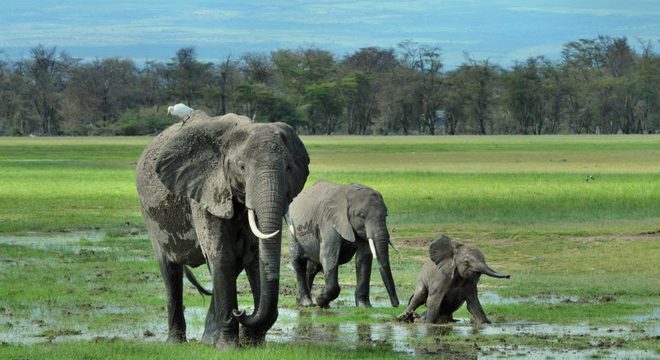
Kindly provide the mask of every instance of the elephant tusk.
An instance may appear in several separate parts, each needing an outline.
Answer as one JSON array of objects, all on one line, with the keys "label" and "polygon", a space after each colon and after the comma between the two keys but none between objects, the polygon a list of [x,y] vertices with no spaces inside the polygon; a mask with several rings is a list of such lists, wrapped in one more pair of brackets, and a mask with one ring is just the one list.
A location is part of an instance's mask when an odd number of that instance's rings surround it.
[{"label": "elephant tusk", "polygon": [[371,238],[368,238],[368,240],[369,246],[374,258],[378,261],[378,259],[376,253],[374,242]]},{"label": "elephant tusk", "polygon": [[397,254],[400,254],[400,252],[394,245],[391,240],[388,239],[388,242],[390,246],[394,249]]},{"label": "elephant tusk", "polygon": [[263,240],[265,239],[269,239],[278,234],[279,230],[276,231],[270,234],[263,234],[258,228],[255,219],[254,210],[252,209],[248,209],[248,219],[251,230],[254,235],[258,238]]},{"label": "elephant tusk", "polygon": [[291,235],[295,237],[295,228],[289,216],[288,209],[284,216],[284,220],[285,220],[288,226],[289,232],[290,230]]}]

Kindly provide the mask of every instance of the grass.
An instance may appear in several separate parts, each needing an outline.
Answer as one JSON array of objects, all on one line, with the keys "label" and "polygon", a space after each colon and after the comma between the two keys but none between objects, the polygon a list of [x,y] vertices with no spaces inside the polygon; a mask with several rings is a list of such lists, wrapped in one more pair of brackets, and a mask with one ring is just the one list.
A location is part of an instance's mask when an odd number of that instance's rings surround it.
[{"label": "grass", "polygon": [[[619,344],[616,335],[573,336],[557,342],[542,335],[507,334],[496,336],[443,330],[441,337],[414,335],[423,328],[391,322],[403,309],[391,309],[376,270],[372,278],[372,300],[378,309],[357,309],[351,306],[356,272],[351,264],[340,268],[342,295],[329,310],[314,309],[298,312],[294,302],[295,275],[283,265],[280,324],[301,333],[298,341],[282,344],[270,341],[266,347],[219,353],[207,346],[194,343],[181,346],[163,346],[165,293],[141,219],[134,184],[134,167],[149,138],[0,138],[0,285],[0,345],[0,358],[184,358],[193,354],[211,358],[307,358],[311,353],[320,358],[397,358],[406,354],[392,348],[400,340],[417,355],[461,357],[486,353],[466,343],[487,346],[506,344],[552,349],[562,346],[580,350],[592,343],[614,344],[610,348],[660,351],[657,346],[660,241],[660,161],[660,136],[504,136],[482,137],[451,137],[303,137],[312,162],[308,185],[321,178],[342,183],[359,182],[381,191],[389,207],[389,230],[401,253],[391,255],[393,272],[402,304],[412,293],[417,273],[427,254],[427,244],[442,232],[482,250],[493,269],[512,274],[510,281],[486,278],[480,282],[486,313],[497,323],[538,322],[568,327],[584,324],[596,328],[623,327],[630,330]],[[187,285],[185,298],[191,332],[203,328],[205,310],[210,303]],[[240,302],[250,308],[250,296],[245,279],[239,279]],[[16,345],[8,333],[34,341],[52,340],[54,344]],[[207,271],[196,269],[199,278],[208,284]],[[470,317],[464,308],[455,314],[459,318]],[[283,244],[283,261],[287,261],[288,247]],[[286,338],[288,329],[272,336]]]}]

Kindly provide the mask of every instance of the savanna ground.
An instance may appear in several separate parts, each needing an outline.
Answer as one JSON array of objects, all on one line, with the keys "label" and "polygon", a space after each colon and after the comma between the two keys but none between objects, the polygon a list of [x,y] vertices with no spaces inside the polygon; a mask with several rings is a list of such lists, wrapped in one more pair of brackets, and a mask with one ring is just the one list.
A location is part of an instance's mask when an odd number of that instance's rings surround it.
[{"label": "savanna ground", "polygon": [[[198,342],[209,302],[186,283],[185,297],[189,344],[165,346],[166,330],[165,292],[140,216],[134,183],[134,167],[149,138],[0,138],[0,359],[80,358],[256,358],[407,358],[414,356],[461,358],[535,357],[540,358],[660,358],[660,136],[608,136],[492,137],[304,137],[312,162],[308,185],[321,178],[343,183],[359,182],[381,191],[389,208],[388,226],[400,253],[392,253],[392,268],[402,306],[391,308],[376,270],[372,277],[372,309],[356,309],[351,305],[355,280],[353,262],[340,269],[342,293],[329,309],[299,309],[294,305],[295,275],[286,265],[288,247],[284,243],[280,318],[268,335],[265,347],[219,352]],[[512,275],[510,280],[483,278],[480,284],[481,301],[493,325],[472,326],[464,307],[456,315],[459,323],[441,326],[397,323],[393,318],[403,311],[430,242],[443,233],[480,248],[493,268]],[[246,279],[239,278],[241,308],[252,306]],[[197,276],[208,284],[207,270],[195,269]]]}]

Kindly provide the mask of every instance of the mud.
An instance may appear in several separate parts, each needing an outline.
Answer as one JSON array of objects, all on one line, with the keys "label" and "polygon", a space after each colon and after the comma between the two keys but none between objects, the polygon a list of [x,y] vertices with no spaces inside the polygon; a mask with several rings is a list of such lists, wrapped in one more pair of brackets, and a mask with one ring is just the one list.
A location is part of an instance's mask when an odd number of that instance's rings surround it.
[{"label": "mud", "polygon": [[[564,325],[518,322],[474,326],[468,319],[459,319],[455,324],[445,325],[405,324],[394,321],[393,317],[376,310],[390,307],[385,290],[379,287],[372,288],[372,304],[376,309],[360,322],[331,323],[334,314],[343,315],[344,309],[354,307],[353,287],[346,285],[338,299],[332,302],[331,309],[322,310],[317,308],[302,309],[280,308],[279,319],[267,335],[267,341],[277,343],[339,344],[345,348],[366,347],[383,347],[415,357],[476,358],[494,359],[516,357],[528,359],[652,358],[658,355],[653,352],[626,349],[626,343],[638,339],[659,339],[660,332],[660,307],[647,314],[623,318],[621,322],[630,325],[593,327],[586,324]],[[164,342],[167,336],[167,322],[165,310],[157,314],[144,314],[144,309],[83,304],[76,310],[45,304],[18,315],[0,306],[0,343],[21,344],[72,341],[103,341],[116,339]],[[23,236],[0,236],[0,243],[46,250],[55,249],[84,255],[85,251],[103,252],[115,250],[101,246],[105,234],[97,232],[79,232],[51,235],[30,234]],[[528,303],[551,304],[578,303],[603,303],[620,300],[610,295],[595,297],[562,296],[504,297],[488,290],[479,295],[484,304],[511,304]],[[203,307],[188,307],[185,311],[188,327],[187,335],[189,340],[198,341],[202,336],[208,303]],[[99,331],[95,319],[109,315],[128,315],[140,320],[130,323],[112,322]],[[0,269],[27,264],[34,259],[7,259],[0,256]],[[118,261],[153,261],[151,257],[140,253],[125,252]],[[141,272],[134,278],[141,283],[159,281],[157,273]],[[521,341],[531,339],[549,345],[545,348],[517,345],[506,341]],[[68,311],[84,315],[85,321],[73,323],[61,314]],[[570,349],[558,350],[550,349],[565,340],[573,344]],[[295,294],[295,286],[282,286],[283,297]],[[239,279],[240,291],[247,291],[247,279]],[[94,287],[90,291],[104,291],[102,287]]]},{"label": "mud", "polygon": [[[464,319],[450,325],[405,324],[385,319],[375,313],[370,319],[373,323],[320,323],[313,320],[318,317],[329,317],[328,312],[341,312],[341,309],[332,310],[308,309],[304,310],[281,308],[279,319],[267,335],[267,341],[277,343],[310,343],[329,344],[338,343],[347,348],[362,346],[377,346],[389,348],[393,351],[414,356],[445,356],[452,358],[477,357],[491,359],[514,356],[543,359],[550,357],[558,359],[592,358],[596,356],[603,358],[623,358],[654,357],[654,352],[621,349],[627,338],[640,335],[653,338],[660,336],[660,329],[656,326],[648,326],[642,330],[625,327],[593,327],[586,325],[572,325],[568,326],[532,323],[503,323],[477,326]],[[0,342],[19,344],[70,341],[98,341],[117,338],[126,340],[163,341],[167,335],[166,321],[162,319],[129,326],[116,323],[110,325],[102,331],[90,331],[87,324],[56,327],[49,309],[34,308],[28,318],[17,318],[0,308]],[[510,335],[541,339],[551,342],[561,338],[583,338],[596,339],[592,347],[559,351],[505,344],[494,346],[480,346],[476,343],[457,349],[442,340],[447,338],[452,339],[477,335],[493,336]],[[188,327],[188,339],[192,341],[199,340],[202,336],[207,307],[190,307],[185,310]],[[96,309],[91,307],[86,310],[92,319],[95,315],[129,313],[136,310],[105,307]]]}]

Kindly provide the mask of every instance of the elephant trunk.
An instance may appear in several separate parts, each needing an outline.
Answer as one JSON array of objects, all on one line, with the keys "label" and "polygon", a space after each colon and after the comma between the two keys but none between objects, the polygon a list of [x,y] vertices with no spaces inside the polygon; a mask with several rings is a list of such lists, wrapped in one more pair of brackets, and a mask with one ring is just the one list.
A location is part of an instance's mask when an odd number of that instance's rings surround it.
[{"label": "elephant trunk", "polygon": [[252,328],[269,328],[276,320],[278,316],[279,277],[280,271],[282,217],[287,204],[283,185],[284,181],[277,171],[267,171],[259,174],[256,182],[251,191],[246,192],[246,204],[249,209],[253,209],[255,219],[253,219],[254,225],[253,233],[259,238],[259,299],[253,314],[247,315],[242,311],[235,311],[234,315],[242,325]]},{"label": "elephant trunk", "polygon": [[507,275],[501,274],[497,272],[492,269],[487,265],[485,263],[481,263],[476,266],[475,269],[479,272],[486,275],[496,278],[510,278],[510,275]]},{"label": "elephant trunk", "polygon": [[390,300],[392,307],[399,307],[399,302],[390,266],[389,257],[389,235],[385,226],[381,226],[379,231],[373,232],[373,237],[369,236],[368,241],[373,255],[379,266],[379,271]]}]

